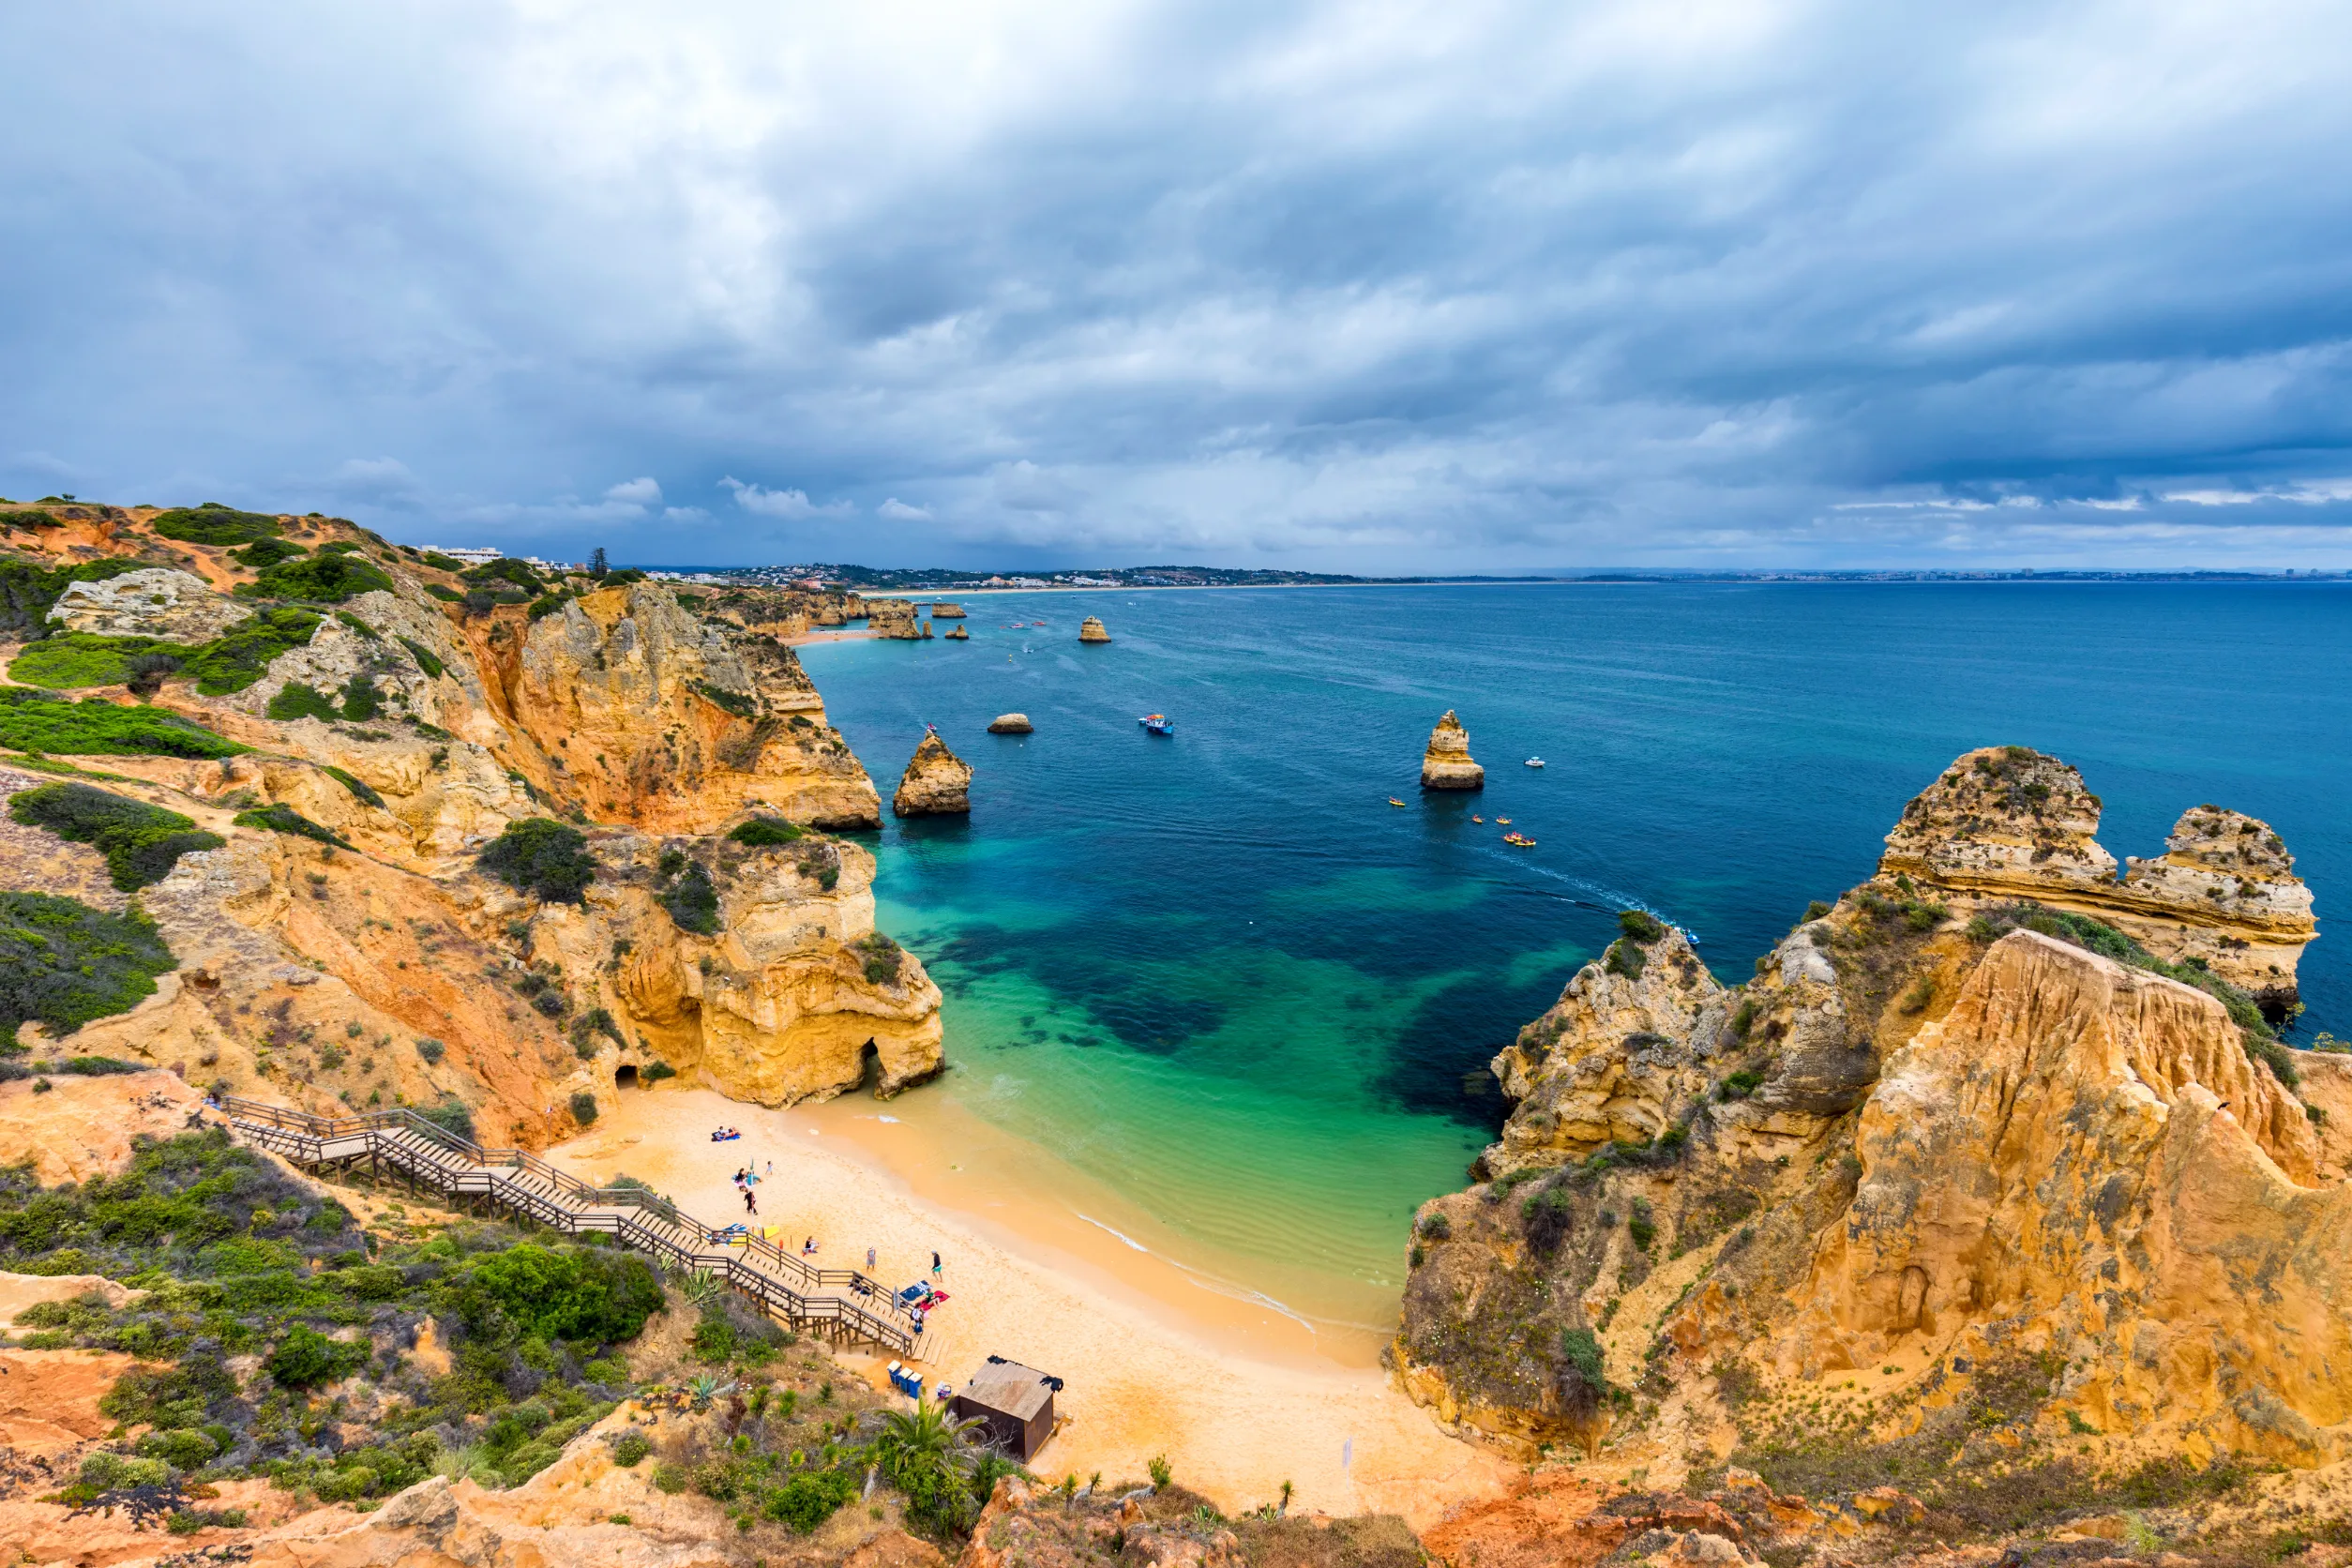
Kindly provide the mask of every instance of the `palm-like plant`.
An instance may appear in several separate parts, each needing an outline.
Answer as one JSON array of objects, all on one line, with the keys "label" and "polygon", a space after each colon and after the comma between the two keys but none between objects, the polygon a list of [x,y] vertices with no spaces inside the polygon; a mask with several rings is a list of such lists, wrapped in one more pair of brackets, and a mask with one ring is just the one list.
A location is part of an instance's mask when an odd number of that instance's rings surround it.
[{"label": "palm-like plant", "polygon": [[694,1409],[699,1411],[707,1409],[714,1399],[734,1387],[731,1383],[722,1385],[715,1376],[705,1374],[688,1380],[687,1388],[691,1395]]},{"label": "palm-like plant", "polygon": [[867,1453],[883,1475],[921,1509],[960,1525],[976,1510],[972,1483],[979,1456],[973,1452],[971,1433],[983,1424],[977,1419],[957,1420],[949,1414],[945,1403],[921,1398],[913,1410],[888,1412]]},{"label": "palm-like plant", "polygon": [[696,1268],[681,1283],[681,1288],[690,1304],[700,1308],[707,1306],[726,1294],[726,1286],[707,1268]]}]

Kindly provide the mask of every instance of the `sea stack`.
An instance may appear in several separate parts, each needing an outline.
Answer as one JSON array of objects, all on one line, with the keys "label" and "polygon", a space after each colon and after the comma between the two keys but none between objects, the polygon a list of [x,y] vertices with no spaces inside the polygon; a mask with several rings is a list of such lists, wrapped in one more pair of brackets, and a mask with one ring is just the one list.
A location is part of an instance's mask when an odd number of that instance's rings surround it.
[{"label": "sea stack", "polygon": [[1484,770],[1470,755],[1467,733],[1452,710],[1447,711],[1433,731],[1425,751],[1421,778],[1424,790],[1471,791],[1483,789]]},{"label": "sea stack", "polygon": [[931,614],[934,619],[961,619],[966,617],[966,611],[958,604],[943,601],[933,601]]},{"label": "sea stack", "polygon": [[1109,643],[1112,640],[1099,617],[1089,616],[1083,619],[1078,639],[1083,643]]},{"label": "sea stack", "polygon": [[1009,713],[997,716],[988,727],[988,732],[1003,734],[1025,734],[1033,732],[1033,726],[1024,714]]},{"label": "sea stack", "polygon": [[969,814],[970,808],[968,794],[972,770],[951,751],[936,732],[929,732],[921,742],[910,761],[892,801],[894,813],[900,817]]},{"label": "sea stack", "polygon": [[946,640],[969,640],[970,634],[965,627],[958,626],[951,628],[947,633],[943,634]]}]

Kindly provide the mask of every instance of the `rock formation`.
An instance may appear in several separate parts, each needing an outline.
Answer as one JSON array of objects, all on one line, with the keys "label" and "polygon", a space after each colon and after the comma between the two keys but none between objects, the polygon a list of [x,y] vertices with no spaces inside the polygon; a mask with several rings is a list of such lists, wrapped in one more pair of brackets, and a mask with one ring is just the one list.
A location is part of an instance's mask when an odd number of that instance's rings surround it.
[{"label": "rock formation", "polygon": [[[391,582],[323,609],[270,606],[283,638],[225,692],[173,679],[158,703],[251,750],[223,758],[107,757],[105,790],[183,814],[227,844],[187,855],[137,899],[179,964],[138,1007],[82,1025],[65,1049],[180,1069],[189,1081],[316,1108],[457,1102],[490,1141],[536,1148],[571,1134],[570,1094],[611,1093],[616,1071],[666,1066],[691,1082],[777,1105],[869,1084],[887,1093],[939,1069],[938,994],[917,959],[874,930],[870,854],[822,829],[877,823],[880,800],[791,650],[654,582],[549,581],[537,604],[471,608],[426,590],[452,575],[331,519],[266,519],[314,559],[341,545]],[[122,614],[183,613],[207,603],[201,582],[252,575],[221,547],[157,538],[145,509],[109,518],[102,533],[47,528],[6,541],[16,548],[183,559],[188,580],[164,606],[118,593]],[[543,816],[579,821],[596,873],[576,904],[526,897],[476,867],[477,852],[514,822]],[[0,866],[8,885],[123,909],[97,852],[9,821],[0,823]],[[749,846],[724,836],[751,818],[795,825]],[[7,768],[0,796],[54,778]]]},{"label": "rock formation", "polygon": [[911,601],[894,598],[867,600],[869,631],[877,638],[895,640],[919,640],[927,633]]},{"label": "rock formation", "polygon": [[2293,873],[2293,858],[2268,823],[2210,805],[2192,808],[2176,825],[2164,856],[2133,860],[2119,882],[2114,857],[2095,840],[2103,805],[2072,767],[2022,747],[2002,746],[1968,752],[1907,807],[1880,861],[1882,875],[1907,875],[1972,908],[2024,897],[2110,922],[2157,954],[2177,962],[2195,962],[2255,995],[2274,1018],[2284,1018],[2296,1002],[2296,971],[2301,949],[2316,935],[2310,893]]},{"label": "rock formation", "polygon": [[2249,931],[2265,912],[2308,922],[2310,902],[2274,835],[2237,814],[2199,807],[2133,887],[2095,842],[2097,802],[2056,759],[2001,749],[1969,754],[1905,812],[1879,874],[1799,925],[1740,987],[1719,987],[1676,930],[1629,911],[1621,937],[1494,1062],[1514,1113],[1477,1169],[1483,1185],[1425,1205],[1415,1226],[1402,1330],[1389,1351],[1397,1381],[1453,1428],[1529,1455],[1547,1444],[1609,1452],[1672,1485],[1704,1433],[1702,1458],[1756,1464],[1833,1427],[1859,1472],[1916,1476],[1931,1506],[2003,1473],[2084,1453],[2118,1468],[2150,1453],[2261,1455],[2294,1467],[2352,1459],[2352,1140],[2336,1109],[2352,1104],[2352,1060],[2285,1050],[2242,989],[2133,935],[2175,936],[2199,899]]},{"label": "rock formation", "polygon": [[1466,731],[1453,710],[1448,710],[1433,730],[1425,755],[1420,784],[1425,790],[1467,791],[1483,789],[1484,768],[1470,758]]},{"label": "rock formation", "polygon": [[899,817],[969,814],[969,790],[972,770],[951,751],[936,732],[928,732],[913,753],[893,798],[893,812]]},{"label": "rock formation", "polygon": [[1033,726],[1026,715],[1018,713],[1007,713],[997,716],[988,727],[988,732],[1003,734],[1025,734],[1033,732]]},{"label": "rock formation", "polygon": [[970,637],[969,631],[963,626],[957,626],[951,628],[944,636],[945,640],[963,641],[969,641]]},{"label": "rock formation", "polygon": [[957,604],[945,601],[934,601],[931,610],[931,614],[934,619],[961,619],[966,617],[966,612],[963,608]]},{"label": "rock formation", "polygon": [[1108,643],[1112,641],[1099,617],[1086,616],[1082,622],[1078,639],[1083,643]]},{"label": "rock formation", "polygon": [[68,582],[47,618],[70,631],[113,636],[136,636],[191,645],[207,642],[251,615],[251,607],[215,592],[202,580],[184,570],[158,567],[137,570],[98,581]]}]

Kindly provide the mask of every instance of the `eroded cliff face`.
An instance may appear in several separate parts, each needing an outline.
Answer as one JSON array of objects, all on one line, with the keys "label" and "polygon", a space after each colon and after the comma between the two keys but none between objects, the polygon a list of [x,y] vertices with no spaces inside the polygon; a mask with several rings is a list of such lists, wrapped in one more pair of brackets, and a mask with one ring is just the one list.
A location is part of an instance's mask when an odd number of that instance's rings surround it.
[{"label": "eroded cliff face", "polygon": [[1483,788],[1484,768],[1471,758],[1466,731],[1453,710],[1448,710],[1434,728],[1426,746],[1421,775],[1421,786],[1426,790],[1475,790]]},{"label": "eroded cliff face", "polygon": [[[137,896],[181,965],[141,1007],[83,1027],[70,1048],[182,1069],[190,1081],[324,1109],[399,1104],[466,1106],[485,1140],[539,1147],[574,1131],[570,1097],[661,1072],[774,1105],[866,1085],[888,1093],[940,1068],[939,995],[917,960],[874,931],[870,853],[822,830],[876,824],[880,800],[790,649],[656,583],[556,579],[526,608],[340,522],[279,518],[280,537],[315,559],[342,550],[391,585],[281,611],[280,634],[237,689],[206,694],[183,674],[154,700],[252,749],[228,758],[106,757],[103,788],[182,813],[229,840]],[[61,600],[57,624],[188,642],[273,606],[227,593],[257,576],[231,549],[155,537],[151,512],[105,510],[33,538],[59,565],[144,558],[159,564]],[[475,867],[477,852],[513,822],[536,816],[581,822],[598,871],[578,905],[529,898]],[[123,907],[96,852],[11,822],[0,829],[10,884]],[[751,816],[813,830],[793,842],[757,849],[723,837]],[[333,842],[235,822],[238,813],[286,807]],[[709,886],[708,909],[678,894],[686,865]],[[21,770],[0,779],[0,793],[53,779]]]},{"label": "eroded cliff face", "polygon": [[[1971,753],[1904,815],[1880,874],[1793,930],[1741,986],[1725,990],[1692,964],[1681,937],[1639,918],[1494,1065],[1516,1108],[1471,1190],[1429,1203],[1417,1220],[1402,1328],[1389,1357],[1400,1383],[1455,1429],[1519,1451],[1602,1445],[1670,1479],[1689,1465],[1825,1442],[1959,1480],[2092,1456],[2103,1466],[2153,1454],[2255,1455],[2303,1467],[2352,1457],[2352,1201],[2342,1109],[2352,1097],[2352,1060],[2288,1051],[2270,1041],[2248,998],[2106,919],[2129,898],[2225,903],[2236,929],[2249,928],[2261,889],[2307,921],[2310,902],[2269,829],[2209,807],[2190,813],[2166,865],[2127,894],[2093,837],[2097,804],[2062,762],[2005,751]],[[2225,900],[2205,896],[2214,875],[2231,878]]]}]

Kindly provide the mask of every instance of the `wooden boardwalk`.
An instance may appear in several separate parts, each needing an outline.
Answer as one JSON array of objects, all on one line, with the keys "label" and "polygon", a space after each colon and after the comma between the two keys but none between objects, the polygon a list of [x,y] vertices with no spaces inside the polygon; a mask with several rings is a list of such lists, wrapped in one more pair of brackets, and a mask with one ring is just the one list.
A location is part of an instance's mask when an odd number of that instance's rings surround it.
[{"label": "wooden boardwalk", "polygon": [[672,1269],[704,1271],[799,1332],[822,1334],[841,1343],[867,1343],[903,1358],[921,1359],[922,1334],[890,1289],[856,1270],[818,1269],[757,1234],[716,1230],[687,1215],[665,1196],[636,1186],[596,1188],[523,1151],[484,1149],[404,1108],[332,1119],[237,1096],[219,1096],[214,1103],[241,1136],[310,1170],[349,1169],[364,1163],[374,1175],[391,1174],[445,1205],[484,1204],[568,1234],[600,1233]]}]

